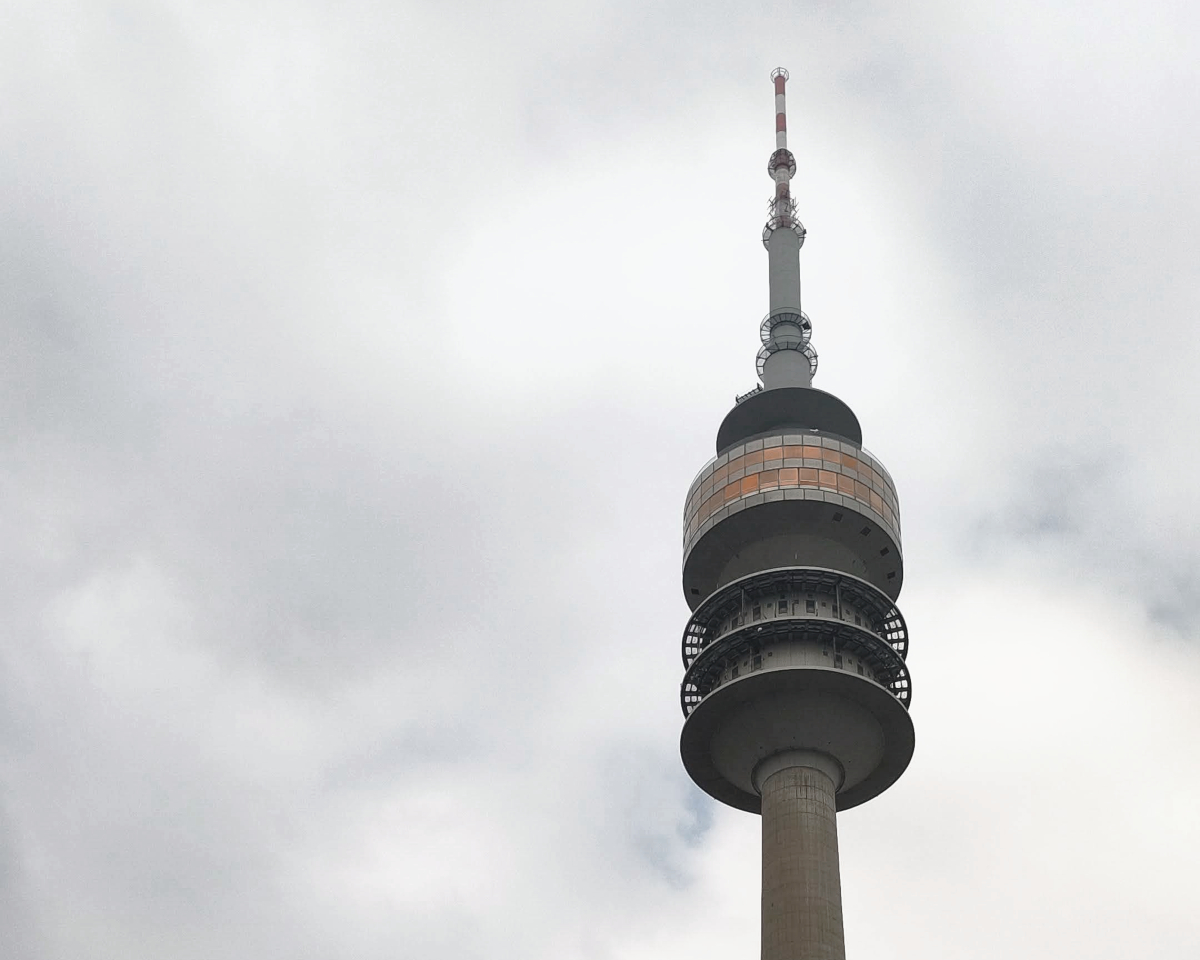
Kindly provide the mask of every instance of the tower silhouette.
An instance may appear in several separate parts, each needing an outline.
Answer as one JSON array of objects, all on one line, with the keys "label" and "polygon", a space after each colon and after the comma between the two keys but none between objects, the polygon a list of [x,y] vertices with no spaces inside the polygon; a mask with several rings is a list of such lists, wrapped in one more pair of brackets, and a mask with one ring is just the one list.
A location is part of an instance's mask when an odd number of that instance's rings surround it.
[{"label": "tower silhouette", "polygon": [[759,386],[739,398],[718,429],[715,457],[701,470],[688,491],[684,516],[683,589],[692,613],[683,635],[681,757],[696,785],[719,801],[762,816],[762,959],[767,960],[842,960],[845,956],[835,813],[872,799],[897,780],[911,760],[914,744],[905,621],[895,604],[903,578],[898,502],[893,481],[879,460],[863,449],[859,421],[843,400],[810,386],[817,367],[810,320],[801,308],[799,254],[806,236],[789,189],[797,164],[787,145],[784,69],[772,72],[776,102],[776,147],[767,165],[775,187],[762,237],[769,257],[770,309],[760,326]]}]

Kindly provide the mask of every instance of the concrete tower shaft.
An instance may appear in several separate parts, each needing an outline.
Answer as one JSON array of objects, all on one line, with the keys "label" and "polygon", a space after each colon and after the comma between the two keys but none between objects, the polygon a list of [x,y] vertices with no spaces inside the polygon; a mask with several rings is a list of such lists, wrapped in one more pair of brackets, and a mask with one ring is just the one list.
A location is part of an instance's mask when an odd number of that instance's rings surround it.
[{"label": "concrete tower shaft", "polygon": [[759,386],[738,399],[718,430],[716,456],[701,469],[687,493],[683,533],[683,589],[692,613],[684,632],[681,753],[685,767],[699,787],[726,804],[763,815],[763,959],[844,958],[835,813],[872,799],[899,779],[914,749],[907,626],[896,604],[904,574],[898,497],[895,484],[880,460],[863,448],[860,423],[845,402],[810,385],[816,366],[809,319],[801,309],[799,252],[805,238],[789,188],[797,164],[787,145],[786,70],[774,71],[777,144],[767,167],[776,187],[763,237],[768,252],[770,309],[760,325]]}]

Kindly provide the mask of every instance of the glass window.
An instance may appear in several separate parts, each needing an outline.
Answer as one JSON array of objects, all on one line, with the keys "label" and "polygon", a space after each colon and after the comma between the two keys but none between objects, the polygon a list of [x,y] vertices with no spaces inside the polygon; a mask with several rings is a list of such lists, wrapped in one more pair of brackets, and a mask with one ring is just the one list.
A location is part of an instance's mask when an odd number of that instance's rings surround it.
[{"label": "glass window", "polygon": [[839,654],[834,656],[834,667],[841,668],[843,664],[843,657]]},{"label": "glass window", "polygon": [[821,470],[818,475],[818,485],[824,488],[836,490],[837,486],[837,474],[833,473],[829,471]]},{"label": "glass window", "polygon": [[787,445],[783,447],[783,455],[785,459],[799,459],[806,455],[803,452],[803,447],[799,445]]},{"label": "glass window", "polygon": [[796,485],[799,479],[798,474],[798,468],[783,468],[778,471],[779,481],[780,486]]},{"label": "glass window", "polygon": [[765,458],[762,450],[749,453],[747,453],[743,459],[747,467],[756,464],[761,464]]},{"label": "glass window", "polygon": [[743,495],[753,493],[758,489],[759,483],[759,474],[752,474],[743,478],[741,482],[741,491]]},{"label": "glass window", "polygon": [[818,477],[819,473],[817,469],[813,468],[798,468],[799,480],[799,485],[816,485],[818,482]]},{"label": "glass window", "polygon": [[822,459],[822,448],[820,447],[806,445],[802,447],[802,454],[803,458],[816,459]]},{"label": "glass window", "polygon": [[811,614],[816,613],[816,603],[814,599],[806,600],[806,612]]},{"label": "glass window", "polygon": [[752,611],[753,619],[756,621],[761,619],[762,613],[761,606],[755,605]]},{"label": "glass window", "polygon": [[778,485],[779,470],[764,470],[759,476],[759,488],[775,487]]}]

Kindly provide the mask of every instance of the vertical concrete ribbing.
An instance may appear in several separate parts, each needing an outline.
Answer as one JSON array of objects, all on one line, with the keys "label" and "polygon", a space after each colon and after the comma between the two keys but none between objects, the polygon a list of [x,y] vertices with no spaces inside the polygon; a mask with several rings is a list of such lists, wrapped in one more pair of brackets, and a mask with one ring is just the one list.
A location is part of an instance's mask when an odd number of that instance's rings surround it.
[{"label": "vertical concrete ribbing", "polygon": [[845,960],[834,783],[824,771],[802,766],[782,769],[768,777],[762,785],[762,960]]}]

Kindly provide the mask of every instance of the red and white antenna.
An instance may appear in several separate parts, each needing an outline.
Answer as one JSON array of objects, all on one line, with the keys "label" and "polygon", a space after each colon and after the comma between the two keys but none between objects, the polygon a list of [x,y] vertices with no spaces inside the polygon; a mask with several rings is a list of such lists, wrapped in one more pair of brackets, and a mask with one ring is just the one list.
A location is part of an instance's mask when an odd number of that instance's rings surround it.
[{"label": "red and white antenna", "polygon": [[774,83],[776,110],[776,149],[786,149],[787,145],[786,110],[786,100],[785,85],[790,76],[784,68],[780,67],[773,71],[771,76]]},{"label": "red and white antenna", "polygon": [[759,330],[763,345],[758,354],[757,370],[766,390],[778,387],[809,387],[817,366],[817,355],[810,342],[811,322],[801,308],[801,293],[799,251],[805,240],[806,230],[796,215],[796,205],[790,194],[790,182],[796,171],[796,161],[787,146],[786,87],[788,72],[780,66],[770,74],[774,85],[776,116],[775,123],[776,147],[768,163],[768,172],[776,186],[769,207],[769,217],[761,235],[769,256],[769,281],[770,309]]},{"label": "red and white antenna", "polygon": [[775,195],[771,203],[769,219],[763,234],[763,243],[767,244],[773,231],[780,228],[794,229],[802,245],[805,235],[804,226],[795,218],[795,203],[790,196],[790,181],[797,170],[794,156],[787,147],[786,96],[785,88],[789,75],[786,69],[779,67],[774,70],[771,75],[774,84],[776,112],[776,149],[768,162],[768,172],[776,184]]}]

